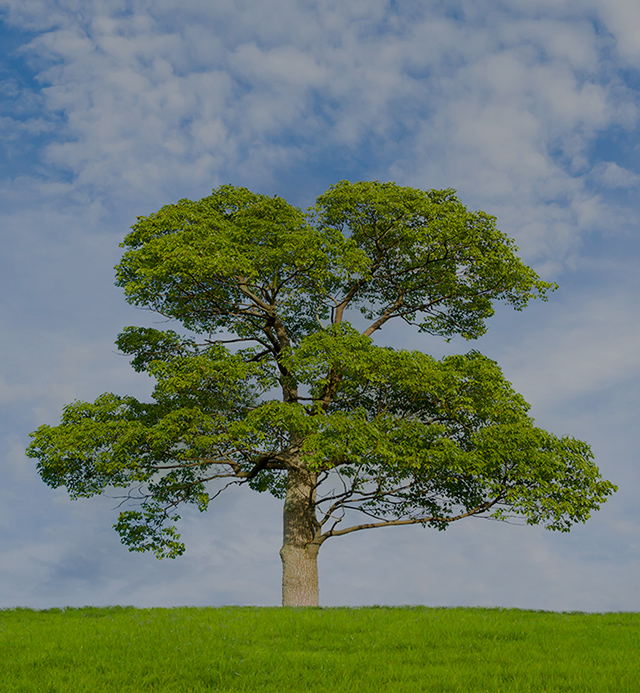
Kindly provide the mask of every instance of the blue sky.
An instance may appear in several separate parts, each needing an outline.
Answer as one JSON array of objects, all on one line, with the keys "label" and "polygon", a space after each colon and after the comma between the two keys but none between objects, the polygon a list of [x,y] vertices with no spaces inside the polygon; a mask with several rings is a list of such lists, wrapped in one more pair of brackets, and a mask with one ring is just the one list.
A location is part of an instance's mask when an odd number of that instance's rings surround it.
[{"label": "blue sky", "polygon": [[63,491],[46,488],[24,455],[28,433],[42,423],[56,424],[62,405],[109,391],[145,396],[149,380],[133,372],[112,343],[124,325],[150,323],[152,316],[126,305],[112,278],[121,240],[136,217],[186,196],[197,200],[222,183],[242,185],[305,207],[337,180],[389,180],[423,189],[453,187],[467,206],[497,215],[500,229],[517,240],[523,260],[561,287],[549,300],[519,313],[499,309],[479,343],[444,343],[405,331],[382,332],[378,340],[399,347],[422,349],[437,356],[475,346],[499,362],[544,428],[590,441],[603,474],[621,488],[589,522],[564,535],[477,519],[459,523],[443,533],[409,527],[358,533],[326,543],[320,555],[321,604],[376,604],[480,605],[565,610],[640,610],[639,436],[636,423],[640,397],[639,240],[640,5],[634,0],[461,0],[457,2],[366,0],[138,0],[0,0],[0,227],[1,231],[0,518],[0,607],[123,603],[148,606],[280,603],[281,509],[277,501],[247,492],[221,496],[206,515],[183,513],[187,554],[173,562],[127,552],[112,529],[115,502],[107,497],[70,502]]}]

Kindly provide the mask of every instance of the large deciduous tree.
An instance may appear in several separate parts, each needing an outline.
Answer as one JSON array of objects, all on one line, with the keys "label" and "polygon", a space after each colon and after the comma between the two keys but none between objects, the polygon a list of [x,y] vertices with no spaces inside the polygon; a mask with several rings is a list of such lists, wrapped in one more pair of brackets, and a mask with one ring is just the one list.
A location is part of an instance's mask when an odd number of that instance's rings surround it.
[{"label": "large deciduous tree", "polygon": [[132,357],[132,366],[156,378],[152,402],[105,393],[93,403],[75,402],[64,408],[60,425],[39,427],[28,450],[46,484],[65,487],[72,498],[91,496],[119,487],[138,490],[130,495],[139,506],[121,511],[115,527],[130,549],[173,558],[184,551],[174,524],[179,504],[192,503],[202,510],[222,491],[235,483],[283,499],[283,605],[318,605],[317,553],[327,539],[370,528],[415,524],[443,530],[456,520],[478,514],[500,519],[515,514],[554,530],[567,531],[574,522],[584,522],[616,488],[600,476],[587,443],[567,437],[560,438],[535,426],[524,399],[506,381],[496,363],[475,351],[438,360],[424,353],[379,346],[371,338],[388,323],[402,321],[432,335],[473,339],[482,335],[496,300],[518,309],[556,287],[542,280],[516,256],[513,242],[497,229],[494,218],[482,212],[469,212],[450,190],[424,191],[381,182],[340,183],[330,188],[306,214],[283,201],[225,185],[200,201],[181,200],[137,221],[126,238],[116,277],[129,302],[156,312],[182,326],[179,331],[128,327],[117,338],[118,349]]}]

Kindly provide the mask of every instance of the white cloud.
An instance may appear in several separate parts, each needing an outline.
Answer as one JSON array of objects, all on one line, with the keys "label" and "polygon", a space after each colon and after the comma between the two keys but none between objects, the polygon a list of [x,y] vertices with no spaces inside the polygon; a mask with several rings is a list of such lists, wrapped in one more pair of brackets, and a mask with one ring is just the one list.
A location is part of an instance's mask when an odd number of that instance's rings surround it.
[{"label": "white cloud", "polygon": [[504,34],[511,45],[519,45],[530,51],[534,51],[539,58],[550,62],[567,64],[572,70],[591,72],[597,70],[599,57],[598,52],[598,45],[593,24],[585,19],[579,18],[572,22],[563,21],[558,19],[539,18],[512,22],[504,27]]},{"label": "white cloud", "polygon": [[640,184],[640,175],[620,166],[614,162],[600,162],[592,169],[592,174],[599,183],[609,188],[637,188]]},{"label": "white cloud", "polygon": [[[432,181],[458,187],[488,207],[516,198],[520,209],[580,195],[581,184],[569,170],[583,160],[593,134],[620,118],[606,83],[600,83],[602,52],[592,22],[563,10],[560,16],[536,19],[493,12],[491,23],[468,7],[466,24],[424,8],[391,11],[387,3],[325,3],[313,8],[286,0],[228,5],[189,2],[177,16],[173,2],[138,7],[126,16],[97,2],[86,6],[79,20],[67,2],[55,4],[67,21],[34,41],[30,51],[56,60],[56,66],[43,73],[48,110],[66,115],[63,139],[48,146],[48,162],[72,172],[78,184],[89,186],[95,195],[167,192],[178,178],[184,190],[201,188],[203,181],[216,183],[238,170],[258,182],[275,167],[285,172],[307,159],[362,157],[364,146],[383,168],[385,163],[402,182]],[[24,18],[24,8],[11,3],[16,16]],[[557,159],[555,151],[563,151],[567,162]],[[413,138],[418,147],[403,146]]]},{"label": "white cloud", "polygon": [[634,0],[598,0],[597,4],[599,13],[609,30],[614,36],[616,43],[616,48],[621,57],[630,63],[636,65],[640,64],[640,5]]},{"label": "white cloud", "polygon": [[608,283],[617,272],[613,267],[607,273],[604,268],[591,263],[583,270],[589,272],[589,267],[598,278],[594,283],[600,290],[585,294],[584,289],[576,287],[567,297],[561,287],[559,300],[536,307],[534,321],[526,320],[526,312],[511,322],[519,322],[518,331],[509,342],[499,335],[487,338],[499,362],[516,382],[517,389],[541,411],[558,411],[581,400],[595,401],[616,388],[624,388],[640,380],[640,325],[637,319],[636,291],[635,282],[613,288]]}]

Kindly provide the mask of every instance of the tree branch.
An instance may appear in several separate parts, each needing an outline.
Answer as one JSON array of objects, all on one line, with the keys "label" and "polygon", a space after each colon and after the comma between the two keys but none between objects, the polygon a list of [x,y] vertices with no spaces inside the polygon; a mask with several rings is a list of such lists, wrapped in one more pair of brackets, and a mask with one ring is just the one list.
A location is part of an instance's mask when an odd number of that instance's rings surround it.
[{"label": "tree branch", "polygon": [[238,287],[241,292],[242,293],[253,301],[255,305],[262,309],[266,314],[270,316],[274,314],[274,306],[267,303],[250,291],[245,277],[237,277]]},{"label": "tree branch", "polygon": [[471,510],[452,517],[439,517],[435,516],[392,520],[362,524],[339,530],[332,529],[318,537],[313,542],[319,546],[331,536],[340,536],[365,529],[392,526],[398,526],[414,524],[421,524],[434,521],[449,524],[460,519],[480,514],[498,503],[502,497],[501,493],[493,500],[483,504]]},{"label": "tree branch", "polygon": [[365,336],[369,336],[378,329],[385,323],[394,316],[394,311],[404,305],[403,295],[401,293],[400,295],[393,304],[384,311],[381,317],[362,333]]}]

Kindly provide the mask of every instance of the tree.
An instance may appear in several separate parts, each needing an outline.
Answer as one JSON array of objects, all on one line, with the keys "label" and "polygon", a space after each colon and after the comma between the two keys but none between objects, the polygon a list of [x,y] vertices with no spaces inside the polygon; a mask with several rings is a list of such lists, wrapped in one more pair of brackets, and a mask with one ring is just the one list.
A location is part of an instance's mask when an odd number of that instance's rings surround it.
[{"label": "tree", "polygon": [[180,555],[184,549],[174,524],[180,504],[194,503],[202,512],[221,491],[236,484],[283,499],[283,605],[318,605],[317,553],[326,539],[376,527],[417,524],[443,530],[455,521],[478,514],[504,520],[513,513],[553,530],[567,531],[574,522],[584,522],[616,487],[600,477],[588,444],[568,437],[559,438],[534,426],[526,401],[506,381],[496,363],[475,351],[438,360],[420,352],[377,346],[371,336],[392,321],[400,320],[432,335],[473,339],[482,335],[496,300],[520,309],[554,289],[516,256],[513,242],[497,229],[494,218],[482,212],[469,212],[450,190],[421,191],[384,182],[342,182],[330,188],[306,214],[285,201],[222,185],[201,201],[181,200],[137,221],[122,245],[127,250],[115,270],[128,302],[155,312],[181,325],[181,332],[127,326],[116,341],[136,369],[156,378],[152,402],[105,393],[93,403],[75,402],[64,408],[60,425],[37,429],[26,454],[37,459],[40,477],[52,487],[65,486],[72,498],[86,497],[122,486],[138,507],[121,511],[114,527],[131,551],[153,550],[158,557]]}]

